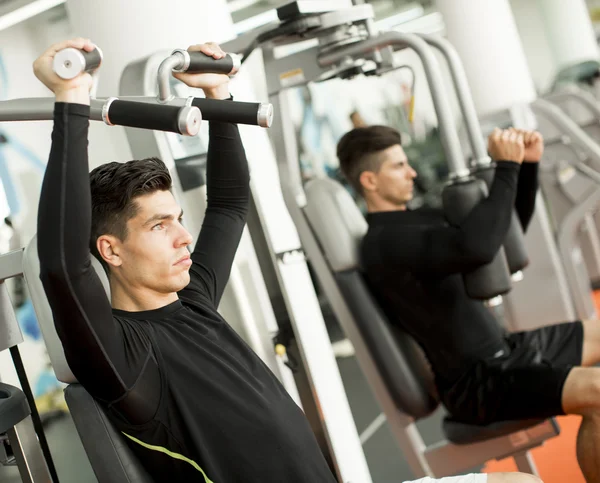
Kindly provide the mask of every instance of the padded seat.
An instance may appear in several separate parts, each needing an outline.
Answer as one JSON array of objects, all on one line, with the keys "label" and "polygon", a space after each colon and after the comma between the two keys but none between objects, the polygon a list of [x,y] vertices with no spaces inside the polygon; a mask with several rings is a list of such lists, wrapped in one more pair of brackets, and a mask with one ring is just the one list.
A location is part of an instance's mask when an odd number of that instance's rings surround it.
[{"label": "padded seat", "polygon": [[0,383],[0,434],[4,433],[22,421],[30,415],[30,409],[25,394],[19,389],[11,385]]},{"label": "padded seat", "polygon": [[[36,314],[56,376],[62,382],[69,384],[65,390],[65,397],[70,413],[89,459],[93,470],[99,483],[150,483],[154,481],[147,473],[126,444],[125,439],[110,422],[105,411],[77,381],[66,360],[62,346],[54,325],[53,316],[40,279],[40,268],[37,250],[37,237],[34,237],[24,251],[23,270]],[[102,282],[108,297],[110,297],[110,289],[107,277],[98,260],[92,257],[91,262]]]},{"label": "padded seat", "polygon": [[65,400],[71,409],[71,414],[93,469],[99,482],[122,483],[152,483],[153,481],[126,444],[124,439],[117,431],[108,418],[104,410],[99,405],[80,384],[70,384],[65,390]]},{"label": "padded seat", "polygon": [[[517,432],[522,431],[542,423],[545,419],[540,419],[513,421],[506,421],[494,423],[485,426],[466,424],[455,420],[451,417],[447,417],[443,420],[442,429],[447,439],[451,442],[458,445],[467,445],[509,435]],[[559,428],[553,419],[552,422],[558,434]]]}]

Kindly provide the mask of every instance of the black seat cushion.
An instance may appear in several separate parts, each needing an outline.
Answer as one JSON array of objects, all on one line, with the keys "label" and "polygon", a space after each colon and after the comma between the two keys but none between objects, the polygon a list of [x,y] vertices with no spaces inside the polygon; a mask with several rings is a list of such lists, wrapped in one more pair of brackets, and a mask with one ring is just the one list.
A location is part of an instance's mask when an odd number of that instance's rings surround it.
[{"label": "black seat cushion", "polygon": [[19,389],[11,385],[0,383],[0,434],[4,433],[9,429],[15,426],[30,415],[30,409],[25,394]]},{"label": "black seat cushion", "polygon": [[117,432],[104,411],[99,405],[80,384],[70,384],[65,391],[65,397],[72,417],[95,474],[100,483],[153,483],[153,481],[127,446],[123,437]]},{"label": "black seat cushion", "polygon": [[358,269],[335,273],[336,280],[361,333],[396,405],[403,412],[417,419],[425,418],[438,407],[439,402],[432,372],[421,349],[408,334],[390,324],[372,296],[368,287]]},{"label": "black seat cushion", "polygon": [[[449,441],[458,445],[466,445],[488,440],[508,435],[516,432],[521,431],[542,423],[545,419],[540,419],[498,422],[487,425],[476,425],[466,424],[455,420],[450,417],[446,417],[443,421],[443,431]],[[559,429],[558,425],[552,420],[558,435]]]}]

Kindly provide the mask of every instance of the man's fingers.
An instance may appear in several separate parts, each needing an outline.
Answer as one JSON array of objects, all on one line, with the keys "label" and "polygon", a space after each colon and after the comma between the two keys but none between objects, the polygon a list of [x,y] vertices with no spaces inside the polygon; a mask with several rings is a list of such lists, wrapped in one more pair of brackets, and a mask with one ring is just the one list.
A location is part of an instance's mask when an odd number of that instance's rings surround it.
[{"label": "man's fingers", "polygon": [[222,50],[219,45],[213,42],[207,42],[209,43],[199,44],[193,45],[188,48],[188,51],[193,52],[201,52],[208,56],[211,56],[216,59],[219,59],[225,56],[225,54]]},{"label": "man's fingers", "polygon": [[45,55],[54,55],[59,51],[70,47],[74,48],[79,49],[93,50],[94,47],[90,40],[82,37],[79,37],[71,39],[53,45],[46,51]]}]

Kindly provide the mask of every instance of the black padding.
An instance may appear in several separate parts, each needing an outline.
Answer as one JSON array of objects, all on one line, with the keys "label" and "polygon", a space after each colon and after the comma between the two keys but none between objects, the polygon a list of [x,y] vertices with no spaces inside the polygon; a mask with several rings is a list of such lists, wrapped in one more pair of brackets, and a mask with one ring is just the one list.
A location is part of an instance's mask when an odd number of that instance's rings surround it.
[{"label": "black padding", "polygon": [[246,102],[201,98],[193,98],[192,105],[200,109],[202,115],[202,119],[208,121],[217,121],[251,125],[258,125],[258,112],[261,106],[261,103]]},{"label": "black padding", "polygon": [[102,408],[98,404],[80,384],[70,384],[65,391],[65,396],[70,412],[91,464],[99,483],[153,483],[154,481],[147,473],[127,446],[124,439],[115,429]]},{"label": "black padding", "polygon": [[192,52],[188,52],[190,59],[190,63],[186,71],[190,73],[210,73],[225,74],[227,75],[231,73],[234,67],[234,63],[232,57],[227,53],[222,59],[216,59],[201,52],[194,51]]},{"label": "black padding", "polygon": [[[448,440],[453,443],[459,445],[464,445],[471,444],[496,438],[509,435],[516,432],[521,431],[542,423],[544,419],[509,421],[499,422],[484,426],[466,424],[456,421],[449,417],[443,420],[442,429]],[[558,435],[560,430],[556,422],[552,419],[553,424]]]},{"label": "black padding", "polygon": [[[470,272],[463,273],[463,280],[467,294],[474,299],[487,300],[506,293],[510,291],[512,287],[510,274],[504,251],[502,246],[491,262]],[[450,224],[458,226],[478,203],[488,195],[487,186],[483,180],[471,178],[466,180],[447,185],[443,191],[442,198],[445,216]]]},{"label": "black padding", "polygon": [[163,105],[140,102],[119,100],[114,100],[110,105],[108,112],[109,119],[112,124],[117,125],[169,132],[180,133],[179,122],[179,115],[182,108],[178,106]]},{"label": "black padding", "polygon": [[8,384],[0,383],[0,434],[4,433],[9,429],[13,427],[30,415],[30,409],[25,394],[19,389]]},{"label": "black padding", "polygon": [[420,347],[403,331],[391,325],[372,296],[361,274],[356,269],[335,273],[339,288],[355,320],[363,338],[398,408],[407,414],[417,419],[429,416],[438,406],[439,402],[432,372]]},{"label": "black padding", "polygon": [[97,48],[89,52],[82,49],[81,48],[81,52],[85,60],[85,71],[90,72],[99,67],[102,61],[102,57],[100,52]]},{"label": "black padding", "polygon": [[[503,246],[510,273],[513,274],[525,268],[529,265],[529,258],[526,250],[524,233],[519,219],[514,209],[513,209],[511,221]],[[495,166],[491,165],[485,168],[472,171],[472,174],[479,179],[483,179],[489,191],[493,182],[495,171]]]}]

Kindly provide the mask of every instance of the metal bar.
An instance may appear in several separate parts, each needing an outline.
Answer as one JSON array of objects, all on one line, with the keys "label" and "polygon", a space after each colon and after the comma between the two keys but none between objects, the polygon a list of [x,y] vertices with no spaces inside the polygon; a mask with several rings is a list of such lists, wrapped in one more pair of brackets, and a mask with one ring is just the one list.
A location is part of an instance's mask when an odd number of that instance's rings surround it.
[{"label": "metal bar", "polygon": [[31,419],[38,438],[40,447],[44,457],[53,482],[59,483],[59,479],[45,434],[39,413],[36,405],[34,396],[30,386],[18,346],[14,346],[10,348],[11,356],[23,391],[29,404],[31,412]]},{"label": "metal bar", "polygon": [[441,70],[432,49],[425,40],[414,34],[395,32],[387,32],[366,40],[342,47],[331,52],[318,55],[318,62],[322,67],[329,66],[342,62],[345,58],[350,57],[364,56],[376,50],[389,45],[396,47],[410,47],[420,57],[429,85],[433,102],[438,120],[441,141],[447,158],[451,176],[460,178],[468,175],[469,173],[459,140],[454,119],[444,84]]},{"label": "metal bar", "polygon": [[17,345],[23,342],[23,336],[15,314],[13,306],[5,283],[0,283],[0,352]]},{"label": "metal bar", "polygon": [[23,248],[14,250],[4,254],[0,255],[0,281],[17,276],[22,275],[23,271],[22,267],[23,255]]},{"label": "metal bar", "polygon": [[181,65],[182,59],[181,54],[174,54],[164,60],[160,65],[158,71],[158,80],[159,98],[161,102],[165,102],[171,100],[173,96],[171,93],[170,80],[173,69]]},{"label": "metal bar", "polygon": [[592,94],[581,89],[575,86],[566,86],[560,90],[544,96],[546,100],[555,103],[559,103],[565,101],[575,101],[589,110],[593,114],[596,119],[600,121],[600,107],[596,98]]},{"label": "metal bar", "polygon": [[428,447],[425,453],[427,460],[434,471],[433,477],[441,477],[462,472],[494,459],[502,459],[523,453],[542,444],[548,439],[554,437],[558,434],[553,422],[549,419],[533,427],[505,436],[466,445],[456,445],[447,441],[443,441]]},{"label": "metal bar", "polygon": [[519,471],[524,473],[528,473],[540,477],[537,467],[533,458],[529,450],[525,452],[516,454],[513,457]]},{"label": "metal bar", "polygon": [[452,44],[446,39],[442,37],[431,35],[420,35],[426,42],[439,50],[446,59],[450,70],[459,104],[476,163],[482,167],[491,163],[491,159],[488,155],[483,135],[470,89],[464,67],[458,53]]},{"label": "metal bar", "polygon": [[530,105],[536,114],[541,115],[551,122],[561,133],[570,137],[572,142],[582,149],[595,163],[600,164],[600,145],[592,138],[574,121],[566,115],[562,109],[548,101],[543,99],[537,99]]},{"label": "metal bar", "polygon": [[[9,121],[34,121],[53,120],[55,97],[45,97],[43,98],[20,98],[0,101],[0,122]],[[90,104],[91,110],[90,118],[93,120],[102,121],[102,107],[106,101],[99,99],[92,99]]]},{"label": "metal bar", "polygon": [[[53,482],[36,437],[31,418],[28,417],[6,432],[11,445],[23,483]],[[57,478],[53,483],[58,483]]]},{"label": "metal bar", "polygon": [[[186,135],[195,135],[198,131],[201,120],[198,108],[187,107],[177,112],[176,123],[168,122],[174,112],[162,113],[161,108],[177,106],[181,103],[185,104],[187,100],[177,101],[173,99],[173,106],[156,102],[157,113],[153,109],[151,118],[146,111],[150,108],[144,104],[152,103],[147,99],[142,97],[138,106],[132,102],[117,98],[95,99],[90,99],[90,120],[103,122],[109,125],[120,125],[138,127],[145,129],[159,130]],[[50,97],[46,98],[28,98],[0,101],[0,121],[19,121],[52,120],[54,115],[55,98]],[[111,114],[114,119],[119,115],[119,120],[110,120]]]}]

